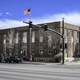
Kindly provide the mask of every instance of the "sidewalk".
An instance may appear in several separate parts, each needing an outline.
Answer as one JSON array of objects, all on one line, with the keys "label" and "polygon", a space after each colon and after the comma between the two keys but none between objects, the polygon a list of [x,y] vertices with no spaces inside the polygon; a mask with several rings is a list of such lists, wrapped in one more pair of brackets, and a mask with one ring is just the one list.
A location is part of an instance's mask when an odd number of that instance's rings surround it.
[{"label": "sidewalk", "polygon": [[25,61],[21,63],[24,64],[29,64],[40,65],[45,65],[47,63],[43,62],[35,62],[29,61]]},{"label": "sidewalk", "polygon": [[80,65],[80,62],[64,62],[64,64],[60,63],[51,63],[39,62],[32,62],[26,61],[21,64],[26,64],[39,65]]},{"label": "sidewalk", "polygon": [[80,65],[80,60],[77,59],[76,61],[74,58],[65,58],[65,64],[70,65]]},{"label": "sidewalk", "polygon": [[80,62],[65,62],[65,65],[80,65]]}]

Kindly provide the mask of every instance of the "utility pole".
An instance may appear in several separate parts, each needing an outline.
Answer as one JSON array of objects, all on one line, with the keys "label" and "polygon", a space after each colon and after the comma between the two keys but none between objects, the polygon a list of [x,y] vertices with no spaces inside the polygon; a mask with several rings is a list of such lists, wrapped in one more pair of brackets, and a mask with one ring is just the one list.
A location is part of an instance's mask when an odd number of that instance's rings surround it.
[{"label": "utility pole", "polygon": [[29,42],[28,47],[29,51],[28,55],[29,61],[32,61],[32,53],[31,49],[32,39],[32,24],[31,17],[30,12],[31,14],[31,9],[25,9],[24,11],[24,15],[28,16],[27,15],[29,16],[29,22],[22,21],[25,22],[23,23],[29,24],[29,35],[28,33],[29,37],[28,40],[29,38]]},{"label": "utility pole", "polygon": [[30,39],[29,44],[29,60],[32,61],[32,54],[31,49],[32,37],[32,21],[29,21],[29,41]]},{"label": "utility pole", "polygon": [[62,20],[62,46],[63,50],[62,48],[62,55],[63,53],[62,58],[62,64],[64,64],[64,17]]},{"label": "utility pole", "polygon": [[28,43],[28,48],[29,52],[28,55],[29,61],[32,61],[32,55],[31,48],[32,44],[31,46],[32,42],[32,25],[33,27],[32,21],[27,22],[23,21],[23,23],[29,24],[29,30],[28,34],[29,32],[28,36],[29,34],[28,40],[29,38]]}]

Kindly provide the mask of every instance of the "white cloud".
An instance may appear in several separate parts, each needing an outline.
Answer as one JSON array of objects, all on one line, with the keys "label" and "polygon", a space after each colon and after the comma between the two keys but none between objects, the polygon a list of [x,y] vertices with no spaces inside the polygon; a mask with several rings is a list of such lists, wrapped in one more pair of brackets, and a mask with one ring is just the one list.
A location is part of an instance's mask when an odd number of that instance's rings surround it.
[{"label": "white cloud", "polygon": [[0,12],[0,16],[5,16],[5,15],[9,16],[13,15],[9,12]]},{"label": "white cloud", "polygon": [[12,28],[16,27],[24,26],[28,25],[22,22],[23,21],[13,20],[6,19],[4,20],[0,20],[0,29]]},{"label": "white cloud", "polygon": [[[52,15],[50,15],[38,18],[30,19],[32,20],[34,24],[44,23],[57,21],[61,21],[63,17],[65,21],[65,22],[73,24],[78,25],[80,26],[80,12],[73,12],[71,13],[63,13]],[[22,22],[24,21],[12,20],[6,19],[4,20],[0,20],[0,29],[9,28],[14,27],[18,27],[28,25]],[[30,20],[25,20],[28,21]]]},{"label": "white cloud", "polygon": [[9,12],[5,12],[5,15],[11,15],[11,13]]},{"label": "white cloud", "polygon": [[44,23],[48,22],[61,21],[62,19],[63,17],[65,21],[65,22],[77,25],[80,25],[80,12],[73,12],[71,13],[62,13],[53,15],[49,15],[41,18],[33,19],[34,23]]}]

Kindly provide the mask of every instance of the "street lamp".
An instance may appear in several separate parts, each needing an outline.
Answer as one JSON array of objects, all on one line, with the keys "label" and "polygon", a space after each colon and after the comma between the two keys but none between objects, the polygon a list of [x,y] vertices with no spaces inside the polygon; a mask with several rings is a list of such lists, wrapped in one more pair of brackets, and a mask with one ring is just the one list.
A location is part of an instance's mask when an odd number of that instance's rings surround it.
[{"label": "street lamp", "polygon": [[[29,24],[29,47],[28,45],[29,49],[29,53],[27,54],[29,54],[28,58],[29,56],[29,61],[32,61],[32,56],[31,49],[32,37],[32,21],[30,19],[29,22],[27,22],[23,21],[23,23]],[[24,11],[24,15],[29,15],[30,17],[31,9],[25,9]]]},{"label": "street lamp", "polygon": [[62,64],[64,64],[64,17],[62,20],[62,43],[63,47],[62,54],[63,52],[62,60]]},{"label": "street lamp", "polygon": [[29,61],[32,61],[32,56],[31,49],[32,37],[32,21],[27,22],[23,21],[23,23],[29,24],[29,54],[28,58],[29,56]]}]

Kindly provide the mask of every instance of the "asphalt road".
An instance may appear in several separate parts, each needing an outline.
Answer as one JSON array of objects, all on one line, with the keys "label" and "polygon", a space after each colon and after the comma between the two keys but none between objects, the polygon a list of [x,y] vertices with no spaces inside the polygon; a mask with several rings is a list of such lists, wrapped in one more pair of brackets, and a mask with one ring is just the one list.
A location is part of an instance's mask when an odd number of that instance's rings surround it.
[{"label": "asphalt road", "polygon": [[69,65],[54,64],[50,63],[51,64],[47,63],[27,63],[25,64],[0,64],[0,80],[80,80],[80,64],[76,64],[75,66],[75,64]]}]

